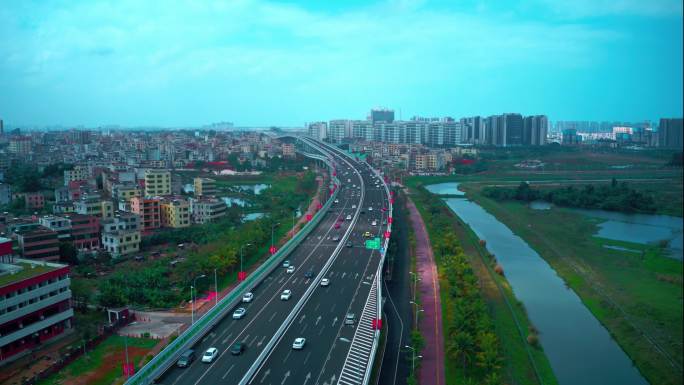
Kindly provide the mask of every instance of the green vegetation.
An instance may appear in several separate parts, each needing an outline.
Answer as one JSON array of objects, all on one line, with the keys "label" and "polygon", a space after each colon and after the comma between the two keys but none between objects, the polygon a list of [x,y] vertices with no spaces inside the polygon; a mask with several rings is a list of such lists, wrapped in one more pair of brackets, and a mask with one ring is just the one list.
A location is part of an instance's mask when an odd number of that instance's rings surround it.
[{"label": "green vegetation", "polygon": [[[468,185],[462,186],[470,197],[526,241],[541,255],[579,296],[592,313],[602,322],[651,384],[680,384],[682,380],[682,351],[681,347],[683,322],[682,295],[682,262],[663,256],[663,251],[657,246],[615,241],[594,237],[598,221],[562,208],[547,210],[533,210],[523,204],[513,201],[496,201],[485,196],[480,185]],[[603,246],[618,246],[629,250],[609,249]]]},{"label": "green vegetation", "polygon": [[[260,207],[271,215],[245,224],[241,222],[239,209],[232,207],[229,214],[219,222],[182,229],[160,232],[147,242],[152,245],[166,245],[171,253],[177,253],[176,244],[190,242],[197,245],[182,258],[171,256],[146,262],[141,266],[139,262],[125,261],[104,279],[98,280],[98,303],[103,306],[135,305],[156,308],[173,307],[189,296],[189,287],[195,277],[203,274],[213,278],[215,268],[218,277],[222,277],[220,284],[224,287],[234,281],[240,264],[240,246],[250,243],[257,246],[244,248],[244,266],[248,267],[266,253],[271,239],[271,224],[282,223],[275,234],[279,238],[288,230],[293,211],[300,207],[306,208],[318,185],[313,172],[307,172],[295,177],[276,178],[272,186],[256,198]],[[198,292],[213,288],[213,279],[197,280]],[[93,299],[86,289],[77,285],[74,296],[79,299]],[[87,275],[87,266],[79,267],[78,271]],[[171,265],[172,259],[181,261]]]},{"label": "green vegetation", "polygon": [[99,385],[108,385],[114,383],[116,379],[122,376],[122,364],[124,361],[124,348],[126,343],[129,350],[129,361],[134,362],[137,369],[139,359],[145,354],[143,352],[148,351],[158,344],[157,340],[146,338],[138,338],[124,337],[117,335],[112,335],[105,340],[92,351],[86,351],[86,354],[80,357],[68,365],[58,373],[43,380],[37,383],[40,385],[55,385],[68,384],[70,379],[88,377],[89,381],[88,384]]},{"label": "green vegetation", "polygon": [[657,210],[652,196],[630,187],[627,182],[618,183],[614,178],[610,185],[600,185],[588,184],[580,188],[569,186],[563,188],[545,189],[531,188],[527,182],[521,182],[517,188],[486,187],[481,191],[484,196],[497,200],[516,200],[526,202],[541,200],[553,203],[559,206],[593,209],[601,209],[610,211],[652,213]]},{"label": "green vegetation", "polygon": [[467,381],[474,383],[486,383],[537,384],[557,384],[556,380],[546,356],[540,347],[528,344],[528,333],[534,334],[534,329],[528,321],[523,307],[515,298],[505,278],[493,272],[494,259],[483,250],[474,234],[451,212],[443,201],[427,191],[420,184],[424,178],[409,178],[406,183],[410,188],[411,196],[426,224],[440,272],[440,291],[447,356],[445,361],[446,383],[457,383]]}]

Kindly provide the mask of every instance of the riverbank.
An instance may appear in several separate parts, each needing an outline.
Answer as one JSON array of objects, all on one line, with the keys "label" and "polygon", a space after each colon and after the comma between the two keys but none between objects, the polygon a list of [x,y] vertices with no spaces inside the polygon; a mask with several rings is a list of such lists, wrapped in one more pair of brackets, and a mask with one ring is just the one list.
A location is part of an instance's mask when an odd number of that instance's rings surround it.
[{"label": "riverbank", "polygon": [[460,185],[470,198],[521,237],[550,264],[560,277],[573,289],[596,318],[604,325],[650,383],[655,384],[680,384],[682,380],[682,262],[664,257],[658,247],[627,242],[613,241],[594,237],[597,227],[597,221],[567,209],[535,210],[516,202],[498,202],[481,195],[481,184]]},{"label": "riverbank", "polygon": [[[505,277],[494,273],[491,259],[486,251],[480,246],[474,233],[453,214],[442,200],[423,189],[417,188],[418,179],[407,180],[411,196],[427,226],[428,232],[433,245],[438,234],[434,226],[438,223],[444,223],[450,228],[446,231],[455,235],[479,284],[480,294],[485,304],[500,346],[499,356],[501,364],[501,381],[510,384],[558,384],[547,358],[542,350],[529,344],[526,337],[534,330],[523,307],[515,297]],[[439,251],[434,254],[440,269],[440,293],[445,330],[449,329],[451,309],[456,305],[449,300],[449,286],[440,265],[442,256]],[[446,383],[451,384],[464,381],[463,368],[454,360],[447,357],[445,361],[445,371]],[[445,333],[445,339],[450,338]]]}]

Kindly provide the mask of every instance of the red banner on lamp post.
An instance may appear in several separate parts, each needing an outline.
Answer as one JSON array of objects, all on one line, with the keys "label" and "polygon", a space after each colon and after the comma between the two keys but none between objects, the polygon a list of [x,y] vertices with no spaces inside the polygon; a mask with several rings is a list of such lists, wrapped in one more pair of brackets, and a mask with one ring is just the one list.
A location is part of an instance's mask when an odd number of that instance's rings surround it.
[{"label": "red banner on lamp post", "polygon": [[135,370],[134,367],[134,363],[127,363],[129,364],[123,363],[122,367],[124,376],[130,376],[134,375]]},{"label": "red banner on lamp post", "polygon": [[306,219],[307,221],[311,221],[312,219],[312,214],[306,214]]},{"label": "red banner on lamp post", "polygon": [[245,280],[247,276],[247,272],[243,271],[239,271],[241,272],[238,272],[238,281],[240,281],[240,282]]},{"label": "red banner on lamp post", "polygon": [[384,233],[384,237],[386,238],[390,238],[390,234],[392,234],[388,231],[385,231]]},{"label": "red banner on lamp post", "polygon": [[393,217],[388,217],[388,222],[390,225],[393,221]]},{"label": "red banner on lamp post", "polygon": [[391,204],[394,204],[395,201],[394,198],[391,198],[390,201]]},{"label": "red banner on lamp post", "polygon": [[269,251],[271,254],[275,254],[277,250],[277,248],[276,247],[272,245],[269,249]]}]

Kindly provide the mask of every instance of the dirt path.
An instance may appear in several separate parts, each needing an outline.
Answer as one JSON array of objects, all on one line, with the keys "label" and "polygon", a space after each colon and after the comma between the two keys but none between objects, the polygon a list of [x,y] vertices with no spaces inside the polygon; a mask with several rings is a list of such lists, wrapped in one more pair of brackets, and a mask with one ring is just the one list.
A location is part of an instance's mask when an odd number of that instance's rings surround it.
[{"label": "dirt path", "polygon": [[407,198],[407,206],[416,240],[416,266],[420,279],[418,286],[422,301],[421,305],[424,311],[419,317],[419,329],[423,331],[423,335],[425,339],[425,347],[421,353],[423,357],[418,378],[420,384],[439,385],[444,385],[444,347],[441,306],[439,291],[439,279],[432,249],[423,219],[411,199]]}]

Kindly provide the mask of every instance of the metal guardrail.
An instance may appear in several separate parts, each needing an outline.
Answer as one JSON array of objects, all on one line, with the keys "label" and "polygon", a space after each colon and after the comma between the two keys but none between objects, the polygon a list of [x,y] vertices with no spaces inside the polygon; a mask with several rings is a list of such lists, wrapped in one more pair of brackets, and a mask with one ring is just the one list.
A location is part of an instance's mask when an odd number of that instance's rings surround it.
[{"label": "metal guardrail", "polygon": [[[240,284],[199,319],[155,356],[135,374],[126,381],[125,385],[147,385],[154,381],[162,374],[179,358],[183,351],[194,345],[234,307],[240,300],[242,294],[260,283],[272,270],[276,268],[279,264],[320,222],[336,197],[339,189],[335,189],[324,205],[304,227],[288,241],[285,245],[262,264],[244,281]],[[327,158],[313,154],[307,154],[317,159],[324,161],[330,169],[331,173],[334,168]],[[339,180],[334,176],[332,179],[339,184]]]}]

